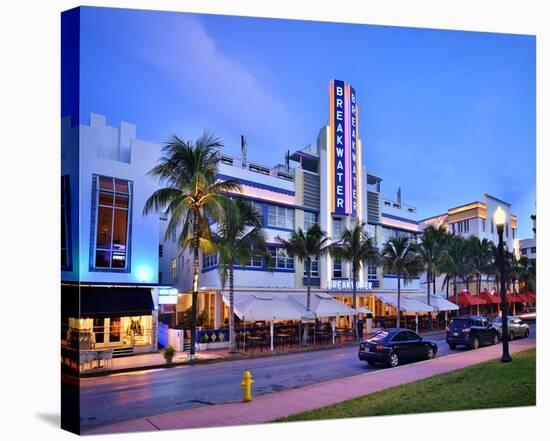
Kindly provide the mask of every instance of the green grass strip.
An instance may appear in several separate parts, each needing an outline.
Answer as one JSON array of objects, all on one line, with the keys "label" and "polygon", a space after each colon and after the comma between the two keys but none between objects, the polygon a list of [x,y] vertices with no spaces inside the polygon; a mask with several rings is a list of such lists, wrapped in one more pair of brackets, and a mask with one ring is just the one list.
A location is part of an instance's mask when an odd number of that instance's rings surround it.
[{"label": "green grass strip", "polygon": [[[275,420],[279,422],[300,421],[417,413],[466,410],[523,406],[531,406],[536,404],[536,348],[513,354],[513,362],[505,364],[497,360],[489,361],[466,368],[391,388],[337,404]],[[399,370],[395,370],[395,375],[399,375]]]}]

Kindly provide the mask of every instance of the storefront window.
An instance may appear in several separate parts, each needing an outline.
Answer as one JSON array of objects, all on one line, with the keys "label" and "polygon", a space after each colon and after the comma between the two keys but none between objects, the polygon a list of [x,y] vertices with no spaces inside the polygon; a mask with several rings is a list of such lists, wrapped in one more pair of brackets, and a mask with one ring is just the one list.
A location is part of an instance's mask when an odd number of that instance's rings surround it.
[{"label": "storefront window", "polygon": [[112,342],[116,341],[120,341],[120,335],[121,329],[120,318],[111,318],[110,320],[109,335],[109,341]]}]

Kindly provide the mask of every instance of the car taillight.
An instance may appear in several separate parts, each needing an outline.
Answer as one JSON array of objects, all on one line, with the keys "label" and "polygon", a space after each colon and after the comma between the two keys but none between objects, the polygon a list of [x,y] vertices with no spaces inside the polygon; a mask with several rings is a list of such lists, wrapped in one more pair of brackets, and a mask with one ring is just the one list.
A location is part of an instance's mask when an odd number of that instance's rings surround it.
[{"label": "car taillight", "polygon": [[386,348],[385,347],[381,345],[377,345],[375,348],[376,351],[382,351]]},{"label": "car taillight", "polygon": [[470,328],[463,328],[463,332],[470,332]]}]

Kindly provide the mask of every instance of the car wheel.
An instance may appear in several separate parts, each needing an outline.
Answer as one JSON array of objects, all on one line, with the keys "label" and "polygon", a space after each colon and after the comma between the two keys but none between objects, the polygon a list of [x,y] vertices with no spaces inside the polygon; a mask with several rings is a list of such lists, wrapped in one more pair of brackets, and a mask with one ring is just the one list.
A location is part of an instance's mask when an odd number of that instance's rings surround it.
[{"label": "car wheel", "polygon": [[514,332],[510,332],[509,335],[509,341],[513,341],[514,339]]},{"label": "car wheel", "polygon": [[435,356],[435,352],[433,348],[433,347],[430,346],[427,348],[426,359],[430,360],[434,358]]},{"label": "car wheel", "polygon": [[456,349],[456,344],[454,343],[448,343],[449,348],[452,349]]},{"label": "car wheel", "polygon": [[397,353],[394,352],[389,355],[387,366],[388,364],[388,367],[395,367],[399,365],[399,357]]},{"label": "car wheel", "polygon": [[478,337],[474,337],[470,345],[470,348],[475,350],[479,348],[479,341]]},{"label": "car wheel", "polygon": [[498,334],[495,333],[493,336],[492,344],[495,345],[497,345],[499,343],[499,339]]},{"label": "car wheel", "polygon": [[530,334],[530,331],[528,327],[525,332],[525,338],[528,338]]}]

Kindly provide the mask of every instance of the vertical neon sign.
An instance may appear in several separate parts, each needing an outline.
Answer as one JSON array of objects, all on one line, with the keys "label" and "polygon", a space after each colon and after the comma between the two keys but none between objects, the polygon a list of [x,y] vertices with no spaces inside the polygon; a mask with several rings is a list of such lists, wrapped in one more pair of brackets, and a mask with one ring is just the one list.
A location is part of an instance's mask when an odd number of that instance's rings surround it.
[{"label": "vertical neon sign", "polygon": [[359,175],[360,165],[360,153],[358,149],[358,113],[355,90],[350,85],[346,85],[344,81],[332,80],[330,86],[330,115],[331,137],[332,144],[330,158],[332,177],[332,213],[339,215],[351,215],[356,217],[359,210],[359,193],[360,179]]},{"label": "vertical neon sign", "polygon": [[333,174],[334,194],[334,202],[333,213],[342,215],[347,214],[346,209],[346,163],[345,159],[346,143],[346,136],[345,85],[344,81],[334,80],[332,89],[334,94],[332,102],[333,106],[333,122],[332,133],[334,164]]}]

